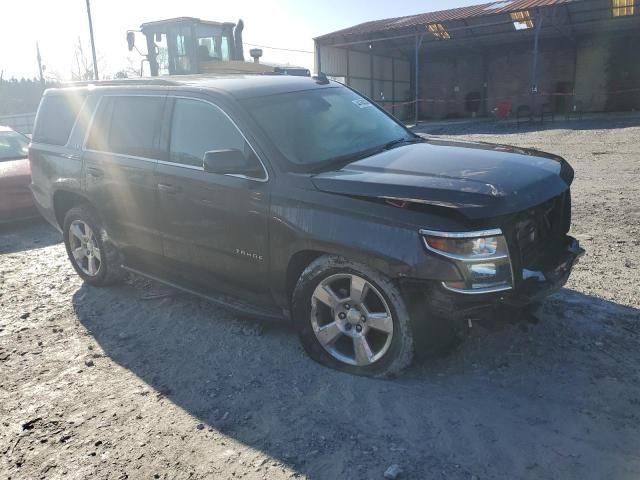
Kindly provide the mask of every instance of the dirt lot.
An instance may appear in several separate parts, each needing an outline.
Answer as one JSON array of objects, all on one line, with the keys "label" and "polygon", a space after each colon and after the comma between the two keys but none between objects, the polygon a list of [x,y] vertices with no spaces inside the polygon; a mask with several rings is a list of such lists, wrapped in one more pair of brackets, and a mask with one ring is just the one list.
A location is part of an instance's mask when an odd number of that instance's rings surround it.
[{"label": "dirt lot", "polygon": [[573,232],[588,251],[565,290],[550,298],[538,314],[538,324],[519,321],[492,332],[479,331],[445,358],[420,361],[399,379],[384,381],[349,376],[323,368],[307,358],[289,327],[244,319],[202,300],[133,277],[124,288],[94,289],[83,285],[68,263],[57,232],[43,223],[16,226],[0,231],[0,478],[239,478],[378,479],[391,464],[399,464],[406,479],[639,478],[640,466],[640,120],[607,118],[568,124],[557,123],[545,131],[516,131],[488,124],[427,127],[437,133],[544,149],[567,157],[575,167]]}]

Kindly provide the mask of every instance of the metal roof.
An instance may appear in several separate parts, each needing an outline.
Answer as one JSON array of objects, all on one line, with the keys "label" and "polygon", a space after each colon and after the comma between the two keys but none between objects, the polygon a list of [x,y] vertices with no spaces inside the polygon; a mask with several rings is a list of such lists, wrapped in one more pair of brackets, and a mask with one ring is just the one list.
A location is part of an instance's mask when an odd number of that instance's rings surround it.
[{"label": "metal roof", "polygon": [[481,17],[514,12],[542,7],[546,7],[576,2],[581,0],[504,0],[499,1],[439,11],[367,22],[320,36],[314,39],[318,40],[327,39],[337,35],[343,36],[381,32],[418,26],[423,26],[427,24]]}]

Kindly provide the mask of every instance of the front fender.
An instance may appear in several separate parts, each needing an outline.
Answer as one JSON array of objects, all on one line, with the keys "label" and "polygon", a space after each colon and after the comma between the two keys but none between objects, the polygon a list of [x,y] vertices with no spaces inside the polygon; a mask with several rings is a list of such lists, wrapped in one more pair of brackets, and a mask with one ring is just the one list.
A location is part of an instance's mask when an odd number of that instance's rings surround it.
[{"label": "front fender", "polygon": [[342,256],[376,269],[393,279],[408,278],[446,280],[460,280],[460,275],[455,265],[426,251],[416,225],[395,221],[388,213],[394,213],[391,207],[343,197],[336,200],[339,205],[331,205],[336,201],[335,196],[325,202],[292,202],[288,199],[280,203],[276,198],[272,200],[270,233],[271,243],[270,266],[274,299],[281,304],[288,302],[286,285],[287,267],[291,258],[298,252],[313,251]]}]

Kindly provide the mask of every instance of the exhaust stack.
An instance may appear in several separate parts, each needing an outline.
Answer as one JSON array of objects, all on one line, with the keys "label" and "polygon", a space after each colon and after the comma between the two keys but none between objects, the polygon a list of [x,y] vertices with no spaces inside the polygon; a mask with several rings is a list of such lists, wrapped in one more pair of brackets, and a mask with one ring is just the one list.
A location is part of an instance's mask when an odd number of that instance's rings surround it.
[{"label": "exhaust stack", "polygon": [[242,19],[239,19],[233,33],[234,37],[234,60],[244,61],[243,44],[242,36],[242,32],[244,28],[244,23]]}]

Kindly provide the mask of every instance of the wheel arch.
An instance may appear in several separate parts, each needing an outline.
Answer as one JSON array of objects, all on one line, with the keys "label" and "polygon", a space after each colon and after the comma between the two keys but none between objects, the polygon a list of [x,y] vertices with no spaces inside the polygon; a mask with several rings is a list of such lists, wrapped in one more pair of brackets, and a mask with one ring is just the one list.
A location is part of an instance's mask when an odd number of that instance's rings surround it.
[{"label": "wheel arch", "polygon": [[290,257],[287,267],[286,274],[286,282],[285,286],[286,290],[286,297],[290,303],[293,291],[303,271],[316,259],[323,255],[329,254],[329,252],[312,249],[307,250],[302,250],[295,253]]},{"label": "wheel arch", "polygon": [[361,264],[380,272],[393,279],[403,278],[403,274],[406,270],[406,266],[389,258],[371,251],[360,251],[345,245],[322,244],[313,246],[316,248],[308,248],[295,251],[289,258],[286,269],[284,286],[287,304],[290,304],[292,294],[299,279],[304,270],[314,261],[321,256],[325,255],[341,257],[353,262]]},{"label": "wheel arch", "polygon": [[53,193],[53,207],[56,220],[61,229],[63,228],[65,215],[72,208],[78,205],[83,204],[91,205],[91,203],[84,195],[72,191],[59,189]]}]

